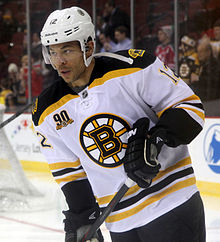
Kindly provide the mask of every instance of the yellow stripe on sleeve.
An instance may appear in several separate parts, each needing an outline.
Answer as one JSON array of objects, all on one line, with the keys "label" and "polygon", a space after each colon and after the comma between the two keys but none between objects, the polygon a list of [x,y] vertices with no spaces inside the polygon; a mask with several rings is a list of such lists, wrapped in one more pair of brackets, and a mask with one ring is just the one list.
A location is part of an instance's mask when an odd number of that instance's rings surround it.
[{"label": "yellow stripe on sleeve", "polygon": [[161,116],[164,112],[165,111],[173,106],[174,106],[182,102],[190,101],[199,100],[200,102],[200,98],[196,95],[195,94],[191,96],[179,101],[176,103],[168,107],[157,113],[157,116],[160,117],[161,117]]},{"label": "yellow stripe on sleeve", "polygon": [[69,182],[77,180],[81,178],[82,178],[86,177],[86,173],[84,172],[80,172],[82,173],[79,173],[72,175],[61,178],[55,179],[55,181],[59,184],[62,182]]},{"label": "yellow stripe on sleeve", "polygon": [[50,170],[54,170],[68,168],[75,168],[80,166],[81,164],[80,165],[80,160],[78,159],[77,161],[73,162],[62,162],[49,164],[49,166]]},{"label": "yellow stripe on sleeve", "polygon": [[205,119],[205,115],[204,112],[198,111],[197,109],[186,107],[176,107],[179,108],[189,110],[197,114],[200,118],[204,120]]}]

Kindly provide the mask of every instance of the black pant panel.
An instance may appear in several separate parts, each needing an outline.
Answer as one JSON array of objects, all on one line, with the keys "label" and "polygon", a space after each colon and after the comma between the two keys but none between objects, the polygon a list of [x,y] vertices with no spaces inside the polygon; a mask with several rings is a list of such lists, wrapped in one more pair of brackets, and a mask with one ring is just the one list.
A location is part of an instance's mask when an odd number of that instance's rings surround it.
[{"label": "black pant panel", "polygon": [[111,235],[112,242],[137,242],[141,241],[138,236],[138,234],[136,230],[137,229],[132,229],[134,230],[126,231],[128,232],[116,233],[110,232],[110,237]]},{"label": "black pant panel", "polygon": [[206,237],[205,227],[204,210],[202,201],[199,193],[197,191],[188,201],[153,221],[146,225],[132,230],[127,232],[121,233],[110,233],[113,242],[206,242],[205,236]]}]

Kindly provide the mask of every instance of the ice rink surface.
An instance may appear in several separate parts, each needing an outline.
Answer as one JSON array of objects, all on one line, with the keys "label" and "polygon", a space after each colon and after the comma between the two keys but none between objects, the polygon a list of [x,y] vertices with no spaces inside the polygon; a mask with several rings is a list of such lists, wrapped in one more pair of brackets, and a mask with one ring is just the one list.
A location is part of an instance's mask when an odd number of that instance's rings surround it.
[{"label": "ice rink surface", "polygon": [[[53,178],[43,174],[28,174],[31,181],[44,196],[30,202],[33,208],[24,207],[26,211],[12,212],[0,212],[0,242],[63,242],[64,238],[63,225],[62,221],[64,217],[61,211],[66,209],[65,200],[57,184],[53,182]],[[202,194],[203,201],[204,201],[206,217],[207,237],[207,242],[220,242],[220,197],[215,197]],[[104,226],[101,227],[105,238],[105,242],[111,242],[109,235]]]}]

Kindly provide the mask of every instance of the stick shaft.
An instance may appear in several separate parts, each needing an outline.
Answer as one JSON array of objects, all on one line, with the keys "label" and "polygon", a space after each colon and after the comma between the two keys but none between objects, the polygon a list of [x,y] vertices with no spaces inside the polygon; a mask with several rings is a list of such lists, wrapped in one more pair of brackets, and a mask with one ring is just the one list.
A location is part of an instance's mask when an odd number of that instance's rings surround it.
[{"label": "stick shaft", "polygon": [[33,103],[30,103],[24,107],[17,112],[9,118],[0,124],[0,129],[4,127],[6,125],[12,121],[20,115],[26,110],[30,107],[31,107]]},{"label": "stick shaft", "polygon": [[113,210],[128,190],[134,183],[130,178],[126,178],[128,179],[126,181],[115,195],[110,202],[97,219],[94,224],[90,227],[89,231],[85,234],[82,240],[82,242],[85,242],[86,240],[90,240],[94,234],[100,227],[105,220]]}]

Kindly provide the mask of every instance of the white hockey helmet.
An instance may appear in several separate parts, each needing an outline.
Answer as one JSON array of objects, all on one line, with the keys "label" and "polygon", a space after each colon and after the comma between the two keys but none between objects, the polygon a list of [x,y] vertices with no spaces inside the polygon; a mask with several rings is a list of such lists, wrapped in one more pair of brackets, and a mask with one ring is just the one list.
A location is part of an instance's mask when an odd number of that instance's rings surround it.
[{"label": "white hockey helmet", "polygon": [[84,62],[87,67],[90,64],[92,59],[92,56],[86,59],[86,50],[87,42],[90,38],[94,43],[94,52],[95,50],[95,29],[90,16],[86,11],[78,7],[73,7],[60,10],[56,10],[49,15],[45,23],[41,32],[41,36],[42,48],[43,56],[46,64],[51,64],[50,56],[48,51],[47,46],[66,42],[75,41],[79,41],[81,49],[83,53]]}]

